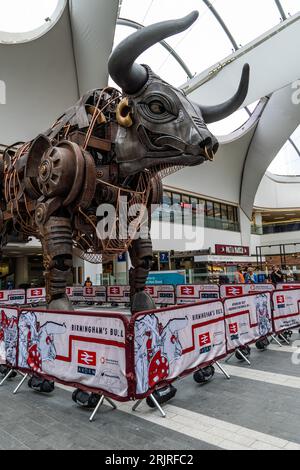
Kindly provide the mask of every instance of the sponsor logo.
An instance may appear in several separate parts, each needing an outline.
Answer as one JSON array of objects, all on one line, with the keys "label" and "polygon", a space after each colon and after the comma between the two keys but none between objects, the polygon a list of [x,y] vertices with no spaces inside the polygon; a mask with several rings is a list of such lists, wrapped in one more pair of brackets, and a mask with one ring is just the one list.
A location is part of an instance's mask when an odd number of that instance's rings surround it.
[{"label": "sponsor logo", "polygon": [[31,290],[31,297],[39,297],[43,296],[43,289],[35,289]]},{"label": "sponsor logo", "polygon": [[96,376],[96,370],[94,369],[87,368],[79,366],[78,369],[78,373],[84,375],[92,376]]},{"label": "sponsor logo", "polygon": [[231,297],[240,296],[238,295],[243,295],[243,287],[241,286],[232,287],[230,286],[231,287],[226,287],[226,296]]},{"label": "sponsor logo", "polygon": [[111,296],[119,296],[120,294],[120,287],[111,287],[109,290]]},{"label": "sponsor logo", "polygon": [[149,295],[154,296],[155,290],[154,292],[154,287],[150,287],[149,286],[145,287],[145,293],[146,291]]},{"label": "sponsor logo", "polygon": [[238,325],[237,323],[233,323],[229,325],[229,328],[230,334],[236,334],[238,331]]},{"label": "sponsor logo", "polygon": [[0,292],[0,300],[3,300],[4,298],[4,292]]},{"label": "sponsor logo", "polygon": [[200,354],[204,354],[210,352],[212,347],[211,346],[211,341],[210,334],[209,332],[201,335],[199,335],[200,352]]},{"label": "sponsor logo", "polygon": [[87,366],[93,366],[95,367],[97,363],[97,356],[95,352],[92,352],[80,350],[78,352],[78,363]]},{"label": "sponsor logo", "polygon": [[277,305],[279,309],[284,309],[285,307],[285,296],[283,295],[278,295],[276,299]]},{"label": "sponsor logo", "polygon": [[88,295],[93,295],[94,293],[94,292],[93,288],[85,288],[85,294]]},{"label": "sponsor logo", "polygon": [[195,288],[192,286],[183,286],[180,288],[181,294],[181,295],[186,296],[194,296],[195,294]]}]

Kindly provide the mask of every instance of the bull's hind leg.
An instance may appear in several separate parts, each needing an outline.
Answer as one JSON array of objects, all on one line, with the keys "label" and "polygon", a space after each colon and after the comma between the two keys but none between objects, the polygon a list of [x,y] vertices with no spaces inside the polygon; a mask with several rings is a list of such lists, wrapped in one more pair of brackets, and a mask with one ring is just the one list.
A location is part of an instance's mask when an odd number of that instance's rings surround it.
[{"label": "bull's hind leg", "polygon": [[74,310],[66,294],[66,289],[69,277],[70,277],[72,268],[72,229],[70,219],[61,217],[50,217],[49,221],[42,227],[42,239],[45,273],[46,293],[47,303],[50,310]]},{"label": "bull's hind leg", "polygon": [[144,291],[149,272],[150,272],[153,260],[153,252],[151,239],[138,239],[133,241],[129,251],[130,256],[133,267],[130,271],[129,275],[129,279],[131,291],[131,310],[132,314],[150,310],[155,310],[156,306],[154,301],[149,294]]}]

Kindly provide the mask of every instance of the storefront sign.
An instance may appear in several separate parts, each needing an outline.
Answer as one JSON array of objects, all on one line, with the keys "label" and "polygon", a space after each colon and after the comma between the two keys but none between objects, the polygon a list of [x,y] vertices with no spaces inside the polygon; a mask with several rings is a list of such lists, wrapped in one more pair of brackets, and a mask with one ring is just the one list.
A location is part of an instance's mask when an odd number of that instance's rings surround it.
[{"label": "storefront sign", "polygon": [[219,245],[215,245],[215,251],[216,255],[221,255],[221,256],[225,255],[234,256],[250,256],[250,248],[248,247],[229,245],[221,245],[217,244]]}]

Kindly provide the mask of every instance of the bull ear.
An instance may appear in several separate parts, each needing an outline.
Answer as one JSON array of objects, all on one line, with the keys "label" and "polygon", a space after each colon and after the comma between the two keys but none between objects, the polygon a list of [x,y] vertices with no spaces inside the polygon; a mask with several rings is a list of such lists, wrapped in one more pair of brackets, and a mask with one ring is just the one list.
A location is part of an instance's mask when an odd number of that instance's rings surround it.
[{"label": "bull ear", "polygon": [[201,110],[205,123],[210,124],[219,121],[226,118],[238,110],[245,100],[247,96],[249,87],[250,75],[250,68],[249,64],[245,64],[243,68],[242,75],[240,82],[239,87],[236,93],[232,98],[225,102],[219,105],[207,107],[200,105]]},{"label": "bull ear", "polygon": [[135,63],[135,60],[144,52],[152,46],[158,43],[166,38],[177,34],[186,30],[197,20],[199,13],[196,11],[181,19],[163,22],[148,26],[139,30],[127,38],[116,47],[109,60],[108,67],[110,75],[115,82],[122,88],[123,92],[130,95],[135,94],[142,89],[147,82],[148,78],[148,73],[145,67]]}]

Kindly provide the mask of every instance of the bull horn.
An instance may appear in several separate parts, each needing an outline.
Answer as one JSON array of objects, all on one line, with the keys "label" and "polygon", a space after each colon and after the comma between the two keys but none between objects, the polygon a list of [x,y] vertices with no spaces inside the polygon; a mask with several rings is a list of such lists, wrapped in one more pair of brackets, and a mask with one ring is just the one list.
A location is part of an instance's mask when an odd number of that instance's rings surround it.
[{"label": "bull horn", "polygon": [[240,82],[239,87],[235,95],[230,99],[222,104],[208,107],[200,106],[203,118],[206,123],[209,124],[219,121],[226,118],[238,110],[243,103],[247,96],[249,87],[250,73],[250,68],[249,64],[245,64],[243,68],[242,76]]},{"label": "bull horn", "polygon": [[111,55],[108,64],[109,73],[112,78],[122,89],[125,94],[133,95],[140,91],[147,82],[148,78],[148,73],[146,68],[141,65],[135,63],[135,60],[144,52],[154,45],[160,42],[166,38],[182,32],[186,30],[197,20],[199,13],[195,11],[182,19],[166,21],[142,28],[127,38],[118,45]]}]

